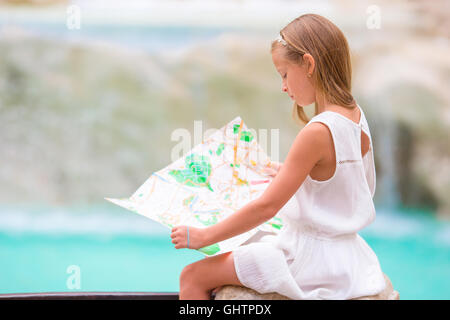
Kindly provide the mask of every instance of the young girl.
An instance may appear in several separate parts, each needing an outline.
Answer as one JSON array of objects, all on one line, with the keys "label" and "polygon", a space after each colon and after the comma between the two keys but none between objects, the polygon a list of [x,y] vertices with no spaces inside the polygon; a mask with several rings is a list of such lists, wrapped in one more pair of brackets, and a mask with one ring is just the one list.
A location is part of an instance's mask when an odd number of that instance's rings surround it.
[{"label": "young girl", "polygon": [[[351,64],[348,44],[342,32],[332,22],[316,14],[307,14],[298,17],[281,30],[279,38],[273,42],[271,50],[273,62],[282,79],[282,90],[287,93],[294,102],[294,112],[306,125],[297,135],[283,165],[261,197],[249,203],[221,222],[205,229],[182,226],[173,227],[171,237],[176,248],[200,248],[232,237],[252,229],[268,220],[283,209],[284,226],[278,236],[265,236],[263,240],[244,244],[233,251],[200,260],[185,267],[180,276],[180,299],[210,299],[211,291],[223,285],[235,285],[248,287],[260,293],[276,292],[292,299],[347,299],[378,294],[385,289],[386,284],[376,255],[364,240],[358,235],[359,231],[370,224],[376,218],[373,197],[375,190],[375,170],[372,141],[367,121],[363,112],[351,94]],[[302,108],[315,102],[315,116],[309,121]],[[296,203],[295,209],[286,209],[287,201]]]}]

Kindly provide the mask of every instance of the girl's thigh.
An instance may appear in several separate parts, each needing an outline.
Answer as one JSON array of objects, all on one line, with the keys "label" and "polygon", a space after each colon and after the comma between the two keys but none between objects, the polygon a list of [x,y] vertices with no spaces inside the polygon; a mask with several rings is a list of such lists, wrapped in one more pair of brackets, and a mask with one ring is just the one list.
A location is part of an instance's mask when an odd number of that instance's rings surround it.
[{"label": "girl's thigh", "polygon": [[244,286],[239,280],[236,273],[234,263],[233,252],[228,252],[212,257],[207,257],[203,259],[186,266],[182,273],[182,278],[184,273],[188,280],[194,281],[195,285],[199,286],[205,289],[210,290],[225,285],[233,285]]}]

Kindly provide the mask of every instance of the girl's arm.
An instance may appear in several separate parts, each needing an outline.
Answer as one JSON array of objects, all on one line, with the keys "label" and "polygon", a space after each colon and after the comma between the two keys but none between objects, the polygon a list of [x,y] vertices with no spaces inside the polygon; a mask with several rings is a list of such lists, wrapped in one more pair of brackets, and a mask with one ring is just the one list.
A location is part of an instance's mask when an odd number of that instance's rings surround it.
[{"label": "girl's arm", "polygon": [[[172,229],[171,237],[176,249],[185,248],[198,249],[233,237],[250,230],[260,225],[275,216],[278,212],[296,192],[314,166],[322,159],[325,152],[332,142],[332,137],[327,126],[320,123],[312,123],[301,130],[294,141],[284,163],[278,173],[264,192],[259,198],[248,203],[236,212],[220,222],[212,226],[205,228],[201,228],[189,227],[189,231],[186,226],[177,226]],[[188,246],[187,242],[188,232],[190,241]]]},{"label": "girl's arm", "polygon": [[254,228],[275,216],[278,212],[296,192],[312,169],[322,158],[327,147],[329,147],[332,138],[328,128],[324,125],[320,123],[312,123],[300,131],[293,143],[285,161],[280,170],[268,187],[260,197],[248,203],[243,207],[222,221],[203,230],[203,246],[207,246],[241,234]]}]

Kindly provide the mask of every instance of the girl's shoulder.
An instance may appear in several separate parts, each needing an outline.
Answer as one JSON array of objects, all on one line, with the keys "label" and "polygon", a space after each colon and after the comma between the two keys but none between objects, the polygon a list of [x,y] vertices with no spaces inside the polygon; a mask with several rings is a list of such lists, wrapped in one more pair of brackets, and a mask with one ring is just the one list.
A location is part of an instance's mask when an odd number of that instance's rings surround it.
[{"label": "girl's shoulder", "polygon": [[324,155],[333,143],[333,138],[330,129],[327,125],[322,122],[309,122],[307,126],[303,127],[298,134],[294,142],[293,146],[301,147],[308,144],[310,150],[316,154]]}]

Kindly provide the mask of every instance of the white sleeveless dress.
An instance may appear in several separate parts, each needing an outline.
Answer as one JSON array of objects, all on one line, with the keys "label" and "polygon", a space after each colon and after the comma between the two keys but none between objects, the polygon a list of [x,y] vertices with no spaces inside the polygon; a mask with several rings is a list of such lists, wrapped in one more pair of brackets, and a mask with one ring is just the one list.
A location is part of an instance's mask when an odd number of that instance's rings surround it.
[{"label": "white sleeveless dress", "polygon": [[[376,179],[372,140],[366,117],[358,104],[361,114],[359,124],[336,112],[325,111],[315,116],[307,123],[320,122],[328,126],[332,135],[336,153],[336,167],[334,175],[326,181],[317,181],[308,176],[293,196],[278,213],[284,221],[284,225],[279,235],[258,233],[233,252],[236,273],[242,284],[260,293],[276,292],[292,299],[347,299],[378,294],[385,289],[386,284],[377,256],[357,232],[372,223],[376,215],[373,199],[375,191]],[[361,129],[370,138],[370,148],[364,157],[361,156]]]}]

